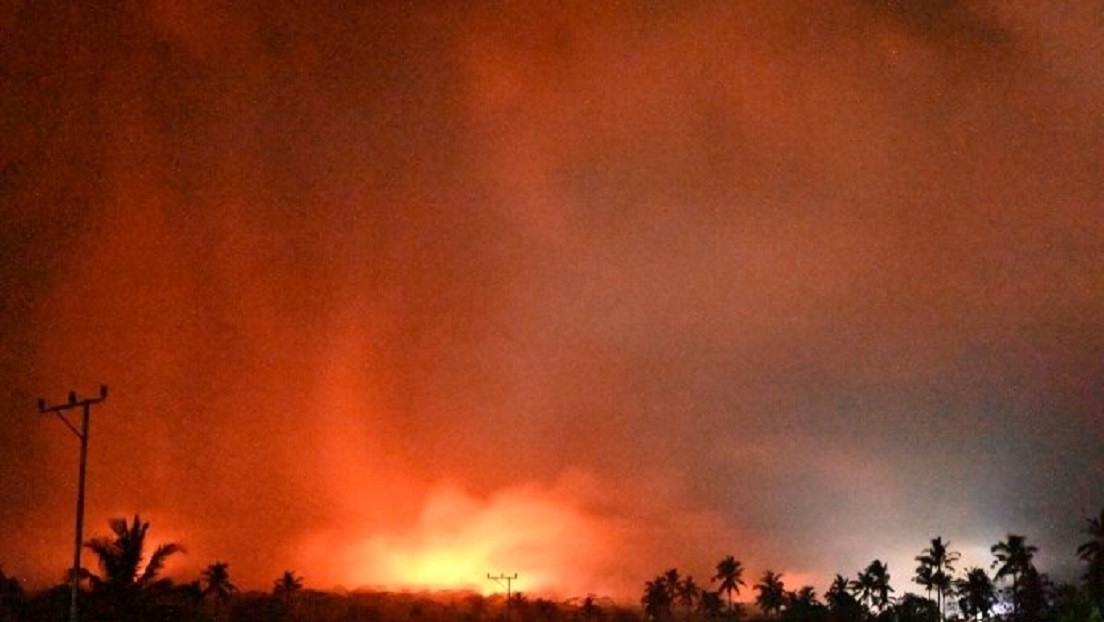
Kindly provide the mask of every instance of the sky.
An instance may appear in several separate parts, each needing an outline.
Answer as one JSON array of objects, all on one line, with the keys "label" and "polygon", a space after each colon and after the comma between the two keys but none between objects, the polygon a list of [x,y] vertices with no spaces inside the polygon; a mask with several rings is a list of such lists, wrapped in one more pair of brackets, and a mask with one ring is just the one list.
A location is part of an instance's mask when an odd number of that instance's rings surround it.
[{"label": "sky", "polygon": [[106,535],[109,517],[141,514],[155,542],[176,541],[186,548],[165,570],[183,581],[220,559],[240,587],[266,589],[287,568],[311,586],[500,589],[484,575],[518,572],[517,589],[566,596],[595,593],[635,600],[645,581],[673,566],[706,584],[720,558],[735,554],[753,580],[768,568],[823,592],[834,573],[853,575],[875,558],[887,561],[898,592],[912,588],[913,558],[937,535],[964,555],[959,567],[990,564],[989,546],[1013,532],[1038,546],[1037,564],[1057,578],[1074,579],[1085,519],[1104,508],[1104,12],[1096,3],[831,0],[783,2],[434,3],[146,2],[106,8],[14,0],[0,6],[0,518],[0,567],[34,585],[58,583],[70,562],[78,443],[60,422],[37,412],[36,400],[111,391],[91,415],[85,536]]}]

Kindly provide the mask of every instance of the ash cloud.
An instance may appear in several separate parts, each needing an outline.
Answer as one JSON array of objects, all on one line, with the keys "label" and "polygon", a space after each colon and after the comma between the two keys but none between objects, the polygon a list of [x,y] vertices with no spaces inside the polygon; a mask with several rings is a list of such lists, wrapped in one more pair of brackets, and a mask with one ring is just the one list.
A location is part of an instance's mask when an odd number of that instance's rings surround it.
[{"label": "ash cloud", "polygon": [[[1104,281],[1099,67],[1089,61],[1102,42],[1089,9],[842,2],[774,5],[416,10],[206,6],[64,11],[48,3],[14,4],[0,18],[4,82],[0,254],[4,439],[1,526],[23,536],[0,545],[0,559],[36,560],[12,571],[51,581],[65,565],[74,446],[33,412],[34,397],[110,383],[113,395],[93,420],[88,522],[93,531],[110,515],[140,511],[190,548],[180,574],[226,558],[245,585],[265,586],[313,541],[340,548],[407,535],[445,481],[489,508],[522,483],[618,538],[596,543],[587,570],[623,593],[672,564],[704,577],[717,559],[734,552],[754,573],[769,565],[820,581],[882,557],[901,581],[910,559],[935,534],[978,549],[1015,530],[1041,545],[1054,569],[1067,572],[1082,519],[1104,505],[1100,426]],[[299,569],[306,578],[341,575],[316,565]]]}]

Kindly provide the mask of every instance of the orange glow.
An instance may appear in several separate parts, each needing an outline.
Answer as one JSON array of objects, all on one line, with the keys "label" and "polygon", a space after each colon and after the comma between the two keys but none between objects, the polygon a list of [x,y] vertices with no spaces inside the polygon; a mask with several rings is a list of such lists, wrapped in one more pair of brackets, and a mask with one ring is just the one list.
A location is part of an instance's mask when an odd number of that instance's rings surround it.
[{"label": "orange glow", "polygon": [[[477,498],[454,486],[441,486],[430,493],[414,526],[405,532],[370,535],[349,547],[342,564],[345,570],[336,580],[350,587],[368,586],[395,589],[467,589],[487,594],[504,591],[504,587],[488,579],[486,574],[518,573],[513,590],[565,595],[590,592],[606,560],[602,524],[553,492],[529,485],[505,489],[484,500]],[[309,548],[313,551],[330,550],[319,541]]]}]

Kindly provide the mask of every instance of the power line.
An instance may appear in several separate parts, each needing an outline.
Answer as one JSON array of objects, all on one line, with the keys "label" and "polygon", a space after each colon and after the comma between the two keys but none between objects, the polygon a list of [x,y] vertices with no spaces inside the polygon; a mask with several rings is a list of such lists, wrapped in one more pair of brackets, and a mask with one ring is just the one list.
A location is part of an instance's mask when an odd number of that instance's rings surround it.
[{"label": "power line", "polygon": [[[47,406],[45,399],[39,397],[38,406],[40,413],[53,413],[80,439],[80,455],[76,512],[74,557],[71,580],[70,622],[78,622],[78,595],[81,572],[81,557],[87,453],[90,407],[104,401],[107,396],[107,385],[101,385],[99,397],[79,399],[74,391],[69,392],[67,403]],[[81,427],[79,430],[62,412],[78,407],[82,409]]]}]

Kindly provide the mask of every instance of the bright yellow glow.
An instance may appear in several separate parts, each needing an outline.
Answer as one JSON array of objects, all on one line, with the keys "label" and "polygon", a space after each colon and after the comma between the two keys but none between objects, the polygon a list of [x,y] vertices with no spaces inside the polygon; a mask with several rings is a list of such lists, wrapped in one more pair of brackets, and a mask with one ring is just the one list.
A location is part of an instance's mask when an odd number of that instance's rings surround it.
[{"label": "bright yellow glow", "polygon": [[408,589],[465,589],[487,594],[505,591],[505,586],[487,578],[488,574],[517,573],[519,578],[510,585],[516,591],[572,594],[574,590],[587,590],[593,577],[587,577],[578,568],[600,556],[598,529],[594,522],[548,492],[529,487],[520,487],[500,492],[488,500],[479,500],[453,488],[443,488],[432,493],[426,501],[419,521],[406,533],[373,536],[352,547],[348,561],[349,582],[353,584]]},{"label": "bright yellow glow", "polygon": [[490,565],[487,554],[487,547],[478,544],[468,546],[446,545],[411,551],[396,550],[380,561],[393,570],[395,579],[408,588],[427,589],[470,589],[485,593],[495,592],[495,586],[479,579],[485,576]]}]

